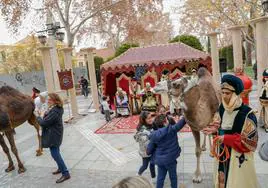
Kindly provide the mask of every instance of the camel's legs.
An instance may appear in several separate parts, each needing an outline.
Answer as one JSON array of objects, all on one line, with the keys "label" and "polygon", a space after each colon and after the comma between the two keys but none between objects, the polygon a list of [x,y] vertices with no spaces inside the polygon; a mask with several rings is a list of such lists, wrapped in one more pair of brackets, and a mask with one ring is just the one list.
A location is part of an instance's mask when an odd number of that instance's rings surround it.
[{"label": "camel's legs", "polygon": [[15,169],[12,159],[10,154],[9,149],[6,144],[4,138],[2,134],[0,134],[0,143],[3,150],[6,154],[8,158],[9,162],[8,168],[4,170],[7,172],[9,172]]},{"label": "camel's legs", "polygon": [[213,136],[212,135],[208,135],[209,140],[210,154],[211,157],[214,157],[212,153],[212,142]]},{"label": "camel's legs", "polygon": [[202,146],[201,150],[202,148],[202,151],[206,151],[206,141],[207,135],[204,134],[204,138]]},{"label": "camel's legs", "polygon": [[26,168],[25,170],[24,166],[21,161],[18,155],[18,153],[15,142],[13,132],[11,131],[7,131],[6,133],[5,131],[6,137],[7,137],[11,147],[11,149],[17,160],[19,169],[18,172],[18,173],[22,173],[26,171]]},{"label": "camel's legs", "polygon": [[28,121],[30,124],[34,126],[37,132],[38,142],[39,146],[37,150],[36,151],[36,156],[41,156],[43,151],[43,149],[41,143],[40,127],[40,126],[37,121],[35,116],[33,114],[30,119]]},{"label": "camel's legs", "polygon": [[201,151],[200,142],[200,132],[198,131],[192,131],[195,141],[196,145],[196,152],[195,150],[197,161],[197,166],[193,180],[194,183],[201,183],[202,181],[201,173],[200,164],[200,158],[202,150]]}]

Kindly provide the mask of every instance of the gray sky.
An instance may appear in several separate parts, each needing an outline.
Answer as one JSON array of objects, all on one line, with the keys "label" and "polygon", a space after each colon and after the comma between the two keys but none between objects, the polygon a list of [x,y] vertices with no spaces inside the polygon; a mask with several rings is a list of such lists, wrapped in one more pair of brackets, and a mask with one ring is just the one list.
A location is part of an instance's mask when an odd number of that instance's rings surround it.
[{"label": "gray sky", "polygon": [[[20,29],[20,34],[16,35],[13,34],[9,32],[4,21],[3,17],[0,14],[0,32],[1,30],[0,39],[0,44],[10,44],[14,43],[19,40],[22,39],[29,34],[32,30],[32,28],[31,27],[27,28],[28,27],[22,27],[24,28]],[[170,17],[172,21],[174,28],[173,34],[175,35],[178,34],[179,25],[179,15],[174,13],[172,9],[173,6],[179,5],[183,4],[184,0],[163,0],[164,4],[164,11],[166,12],[170,12]],[[100,43],[99,45],[96,41],[90,41],[86,42],[89,43],[86,45],[99,46],[100,48]]]}]

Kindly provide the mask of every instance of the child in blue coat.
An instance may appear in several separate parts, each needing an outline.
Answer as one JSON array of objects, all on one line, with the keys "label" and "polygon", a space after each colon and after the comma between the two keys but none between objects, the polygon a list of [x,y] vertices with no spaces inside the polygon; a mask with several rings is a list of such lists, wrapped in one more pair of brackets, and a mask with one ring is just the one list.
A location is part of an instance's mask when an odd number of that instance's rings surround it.
[{"label": "child in blue coat", "polygon": [[158,167],[157,183],[156,188],[163,188],[165,179],[167,173],[168,171],[171,183],[171,188],[177,188],[177,159],[180,155],[181,149],[179,145],[178,140],[177,132],[183,128],[186,123],[184,118],[183,118],[173,125],[169,123],[166,115],[162,114],[155,118],[154,122],[158,128],[157,130],[153,131],[150,135],[150,142],[147,148],[147,154],[151,155],[154,151],[154,162]]}]

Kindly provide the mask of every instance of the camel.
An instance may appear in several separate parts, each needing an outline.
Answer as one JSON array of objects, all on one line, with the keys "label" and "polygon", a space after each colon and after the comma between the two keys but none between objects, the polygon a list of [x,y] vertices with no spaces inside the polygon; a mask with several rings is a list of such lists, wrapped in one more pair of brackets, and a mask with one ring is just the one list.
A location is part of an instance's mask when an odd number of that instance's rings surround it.
[{"label": "camel", "polygon": [[41,138],[39,131],[40,127],[33,112],[34,112],[35,106],[33,101],[31,97],[23,94],[17,90],[9,86],[2,86],[0,89],[0,144],[3,150],[7,156],[9,164],[5,172],[9,172],[15,169],[13,161],[10,154],[9,149],[4,140],[4,135],[6,136],[9,142],[11,150],[15,156],[17,160],[18,164],[18,173],[22,173],[26,171],[26,170],[19,157],[17,148],[16,147],[15,141],[13,133],[13,129],[21,125],[27,121],[34,126],[37,132],[39,144],[39,148],[36,151],[36,155],[38,156],[42,155]]},{"label": "camel", "polygon": [[202,67],[198,70],[198,82],[189,81],[186,77],[182,77],[169,83],[166,81],[158,82],[154,88],[154,92],[159,93],[167,92],[171,95],[172,101],[176,106],[180,106],[182,108],[184,116],[188,125],[190,126],[195,140],[196,148],[195,152],[197,160],[197,165],[193,180],[194,183],[201,183],[202,181],[200,166],[200,158],[202,150],[200,146],[200,131],[206,127],[212,122],[215,115],[218,109],[220,102],[220,90],[213,81],[213,79],[209,71],[206,68]]}]

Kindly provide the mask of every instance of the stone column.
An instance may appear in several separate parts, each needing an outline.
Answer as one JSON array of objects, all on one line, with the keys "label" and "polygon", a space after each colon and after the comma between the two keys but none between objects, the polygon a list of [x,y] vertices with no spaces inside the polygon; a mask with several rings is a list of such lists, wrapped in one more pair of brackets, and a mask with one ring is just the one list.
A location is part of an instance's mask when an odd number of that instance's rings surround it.
[{"label": "stone column", "polygon": [[[50,50],[51,55],[50,56],[52,64],[53,82],[54,82],[53,87],[54,85],[54,90],[55,92],[59,92],[60,90],[59,78],[58,77],[57,71],[60,71],[60,67],[59,62],[57,51],[57,45],[55,39],[55,33],[51,31],[49,31],[48,34],[48,45],[52,47]],[[52,25],[53,23],[52,14],[50,10],[47,10],[47,19],[46,24],[48,25]]]},{"label": "stone column", "polygon": [[98,92],[96,77],[95,68],[94,60],[94,56],[93,51],[96,49],[94,48],[85,48],[80,50],[86,54],[86,62],[88,65],[88,70],[90,82],[91,91],[94,107],[97,110],[95,111],[99,111],[99,107]]},{"label": "stone column", "polygon": [[[73,88],[68,91],[70,95],[70,99],[71,105],[72,116],[74,117],[78,115],[78,108],[77,104],[76,93],[75,87],[74,76],[73,78],[74,88]],[[70,70],[71,68],[72,75],[73,77],[72,62],[72,52],[73,48],[64,48],[60,50],[64,51],[62,52],[64,53],[64,57],[65,69]]]},{"label": "stone column", "polygon": [[50,53],[51,47],[49,47],[43,46],[45,47],[41,47],[37,49],[40,50],[42,54],[42,62],[44,73],[45,78],[46,82],[46,86],[47,90],[49,93],[54,91],[53,78],[52,69]]},{"label": "stone column", "polygon": [[219,52],[217,42],[217,35],[220,33],[216,32],[215,32],[208,34],[208,35],[210,39],[211,50],[212,64],[212,71],[213,77],[215,82],[220,84],[221,79],[219,65]]},{"label": "stone column", "polygon": [[268,67],[268,24],[268,18],[267,16],[256,19],[250,21],[256,25],[255,35],[256,37],[256,44],[257,62],[257,71],[258,89],[258,94],[259,96],[261,92],[261,88],[263,84],[262,79],[262,74],[266,67],[267,69]]},{"label": "stone column", "polygon": [[242,46],[242,36],[241,29],[242,29],[246,26],[235,26],[228,29],[231,31],[232,37],[233,46],[234,62],[234,71],[238,70],[239,69],[243,70],[243,63]]}]

